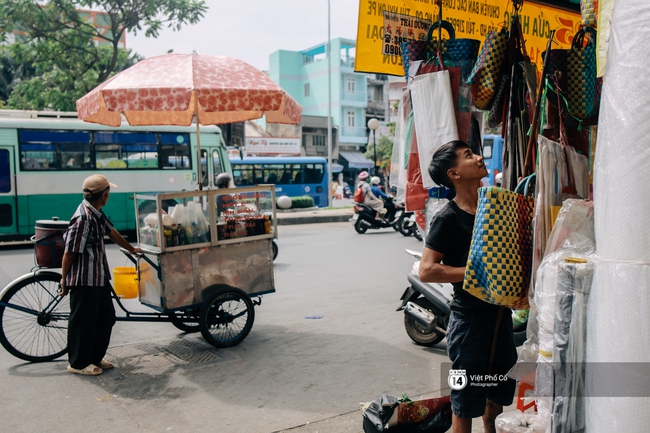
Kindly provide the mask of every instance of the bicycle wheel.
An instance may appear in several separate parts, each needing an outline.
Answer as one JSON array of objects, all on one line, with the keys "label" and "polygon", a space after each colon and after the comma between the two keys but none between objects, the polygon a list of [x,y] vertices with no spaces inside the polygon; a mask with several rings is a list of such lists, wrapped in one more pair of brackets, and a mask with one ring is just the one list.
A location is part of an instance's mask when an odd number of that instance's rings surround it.
[{"label": "bicycle wheel", "polygon": [[230,347],[239,344],[248,335],[252,328],[254,320],[254,306],[248,295],[240,289],[229,287],[224,287],[207,298],[202,307],[199,324],[203,337],[207,342],[216,347]]},{"label": "bicycle wheel", "polygon": [[32,362],[41,362],[54,360],[67,353],[67,343],[68,321],[70,313],[69,296],[63,297],[58,296],[59,286],[61,275],[49,272],[37,274],[19,282],[7,291],[2,300],[8,306],[0,306],[0,343],[11,354],[21,359]]}]

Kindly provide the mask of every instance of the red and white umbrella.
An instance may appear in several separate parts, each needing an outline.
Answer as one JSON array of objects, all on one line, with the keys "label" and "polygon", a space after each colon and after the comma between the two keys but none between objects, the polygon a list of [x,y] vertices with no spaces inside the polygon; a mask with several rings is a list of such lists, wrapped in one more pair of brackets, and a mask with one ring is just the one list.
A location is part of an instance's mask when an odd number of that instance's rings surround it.
[{"label": "red and white umbrella", "polygon": [[[170,125],[189,126],[196,114],[198,154],[200,162],[200,134],[199,125],[223,124],[257,119],[265,115],[268,123],[300,124],[302,108],[293,98],[263,72],[240,60],[231,57],[190,54],[168,54],[146,59],[119,73],[95,88],[76,102],[78,117],[84,121],[111,126],[120,126],[122,113],[131,126]],[[202,179],[201,164],[198,164],[198,179]]]},{"label": "red and white umbrella", "polygon": [[256,119],[266,115],[266,122],[296,124],[300,123],[302,108],[297,102],[263,72],[238,59],[224,56],[169,54],[146,59],[119,73],[76,101],[78,117],[84,121],[119,127],[123,113],[130,125],[191,125],[195,113],[199,124],[207,125],[230,123]]}]

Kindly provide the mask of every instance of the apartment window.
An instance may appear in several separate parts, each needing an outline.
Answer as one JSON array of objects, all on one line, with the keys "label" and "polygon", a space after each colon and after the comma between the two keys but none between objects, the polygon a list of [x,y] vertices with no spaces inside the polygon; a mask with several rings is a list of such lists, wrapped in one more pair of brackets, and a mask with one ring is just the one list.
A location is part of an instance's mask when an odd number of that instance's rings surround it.
[{"label": "apartment window", "polygon": [[325,146],[326,138],[326,136],[320,135],[314,135],[312,141],[313,142],[313,146]]},{"label": "apartment window", "polygon": [[347,81],[347,92],[351,94],[355,93],[355,79],[353,78],[348,78]]},{"label": "apartment window", "polygon": [[348,111],[347,114],[347,126],[352,128],[355,127],[355,112],[353,111]]},{"label": "apartment window", "polygon": [[304,84],[304,95],[305,97],[309,97],[310,95],[310,87],[309,83],[305,83],[307,84]]}]

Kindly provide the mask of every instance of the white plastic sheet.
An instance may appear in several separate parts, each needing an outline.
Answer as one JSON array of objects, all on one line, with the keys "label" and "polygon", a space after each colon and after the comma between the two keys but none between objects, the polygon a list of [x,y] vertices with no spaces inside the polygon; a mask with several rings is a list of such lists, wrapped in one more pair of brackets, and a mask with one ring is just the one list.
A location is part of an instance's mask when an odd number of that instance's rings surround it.
[{"label": "white plastic sheet", "polygon": [[[647,42],[650,38],[650,11],[647,0],[617,0],[612,14],[610,44],[601,103],[597,146],[594,171],[595,231],[599,257],[603,261],[597,264],[588,311],[587,367],[587,391],[612,378],[589,376],[589,364],[594,363],[650,362],[650,347],[648,340],[650,301],[650,196],[648,189],[650,182],[650,121],[650,108],[647,92],[650,76],[646,72],[650,63],[650,52],[647,48]],[[650,398],[626,397],[613,398],[591,398],[586,402],[587,431],[591,433],[647,431],[650,421]]]},{"label": "white plastic sheet", "polygon": [[454,105],[449,73],[448,70],[416,76],[410,85],[413,106],[414,120],[418,141],[418,148],[424,188],[432,188],[436,185],[428,174],[428,167],[434,153],[440,146],[454,140],[458,140],[458,131],[456,122]]}]

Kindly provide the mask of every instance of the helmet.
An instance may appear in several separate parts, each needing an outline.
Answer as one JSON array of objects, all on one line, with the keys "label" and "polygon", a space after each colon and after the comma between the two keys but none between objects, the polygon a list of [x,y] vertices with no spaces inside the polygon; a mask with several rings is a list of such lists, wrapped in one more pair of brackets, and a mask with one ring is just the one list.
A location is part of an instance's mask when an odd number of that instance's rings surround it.
[{"label": "helmet", "polygon": [[232,176],[228,173],[224,172],[216,176],[215,181],[215,185],[220,188],[224,188],[229,186],[230,181],[232,180]]},{"label": "helmet", "polygon": [[375,185],[379,185],[381,181],[381,179],[377,176],[373,176],[371,179],[371,184]]},{"label": "helmet", "polygon": [[362,171],[359,175],[359,179],[362,180],[366,180],[368,178],[369,174],[367,171]]}]

